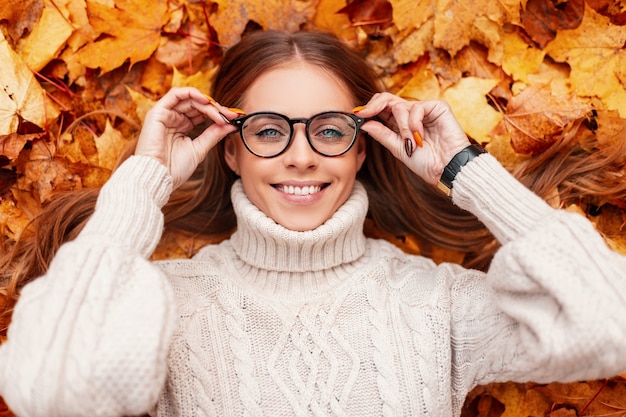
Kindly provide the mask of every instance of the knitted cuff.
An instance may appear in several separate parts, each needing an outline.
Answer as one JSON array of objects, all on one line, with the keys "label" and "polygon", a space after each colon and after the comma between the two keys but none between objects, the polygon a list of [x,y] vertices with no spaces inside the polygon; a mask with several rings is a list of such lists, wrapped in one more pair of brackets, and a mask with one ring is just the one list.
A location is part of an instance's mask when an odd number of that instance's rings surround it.
[{"label": "knitted cuff", "polygon": [[485,224],[498,240],[503,244],[514,239],[540,222],[554,211],[547,203],[520,183],[490,154],[483,154],[464,166],[454,181],[452,197],[454,203],[460,207],[473,213]]}]

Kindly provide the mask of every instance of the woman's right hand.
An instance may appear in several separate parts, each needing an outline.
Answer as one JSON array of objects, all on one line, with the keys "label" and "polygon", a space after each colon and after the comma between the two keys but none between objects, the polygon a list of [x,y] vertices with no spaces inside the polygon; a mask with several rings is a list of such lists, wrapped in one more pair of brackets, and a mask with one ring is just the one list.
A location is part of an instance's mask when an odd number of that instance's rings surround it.
[{"label": "woman's right hand", "polygon": [[[228,134],[237,129],[224,118],[231,119],[239,115],[220,105],[196,89],[189,87],[171,88],[146,115],[134,154],[154,157],[169,169],[175,189],[190,177],[196,168],[214,146]],[[211,119],[213,123],[198,136],[192,140],[188,134],[193,127],[207,120]]]}]

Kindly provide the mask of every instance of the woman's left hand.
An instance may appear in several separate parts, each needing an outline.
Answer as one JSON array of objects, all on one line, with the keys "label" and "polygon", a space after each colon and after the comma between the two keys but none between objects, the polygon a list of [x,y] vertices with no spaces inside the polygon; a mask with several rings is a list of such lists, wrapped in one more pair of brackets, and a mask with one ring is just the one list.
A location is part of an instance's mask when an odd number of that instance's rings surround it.
[{"label": "woman's left hand", "polygon": [[394,156],[406,164],[410,169],[429,183],[434,185],[438,182],[445,167],[456,154],[470,144],[469,140],[454,116],[448,104],[443,101],[436,100],[424,101],[408,101],[389,93],[380,93],[373,96],[363,109],[356,112],[360,117],[371,118],[376,117],[384,121],[384,124],[376,120],[369,120],[362,125],[362,129],[388,149]]}]

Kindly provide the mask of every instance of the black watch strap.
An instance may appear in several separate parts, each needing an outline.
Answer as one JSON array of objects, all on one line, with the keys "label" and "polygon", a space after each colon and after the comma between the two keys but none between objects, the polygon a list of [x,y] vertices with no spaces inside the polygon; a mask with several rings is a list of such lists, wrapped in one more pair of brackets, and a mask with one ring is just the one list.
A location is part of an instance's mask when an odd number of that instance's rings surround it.
[{"label": "black watch strap", "polygon": [[453,182],[460,170],[464,166],[474,158],[486,152],[484,148],[477,144],[473,144],[465,148],[455,155],[444,169],[438,184],[438,188],[450,197],[452,190]]}]

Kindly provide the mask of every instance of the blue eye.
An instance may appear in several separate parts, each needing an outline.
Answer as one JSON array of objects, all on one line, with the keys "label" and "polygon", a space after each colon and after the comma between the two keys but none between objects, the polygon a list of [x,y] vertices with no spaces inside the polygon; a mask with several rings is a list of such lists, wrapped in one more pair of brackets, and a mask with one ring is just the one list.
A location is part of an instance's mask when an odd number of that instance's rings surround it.
[{"label": "blue eye", "polygon": [[255,133],[255,136],[260,140],[282,140],[286,137],[288,136],[273,128],[265,128]]},{"label": "blue eye", "polygon": [[316,133],[315,132],[315,137],[323,140],[330,141],[338,140],[342,139],[345,135],[339,128],[333,126],[329,126],[323,128]]}]

